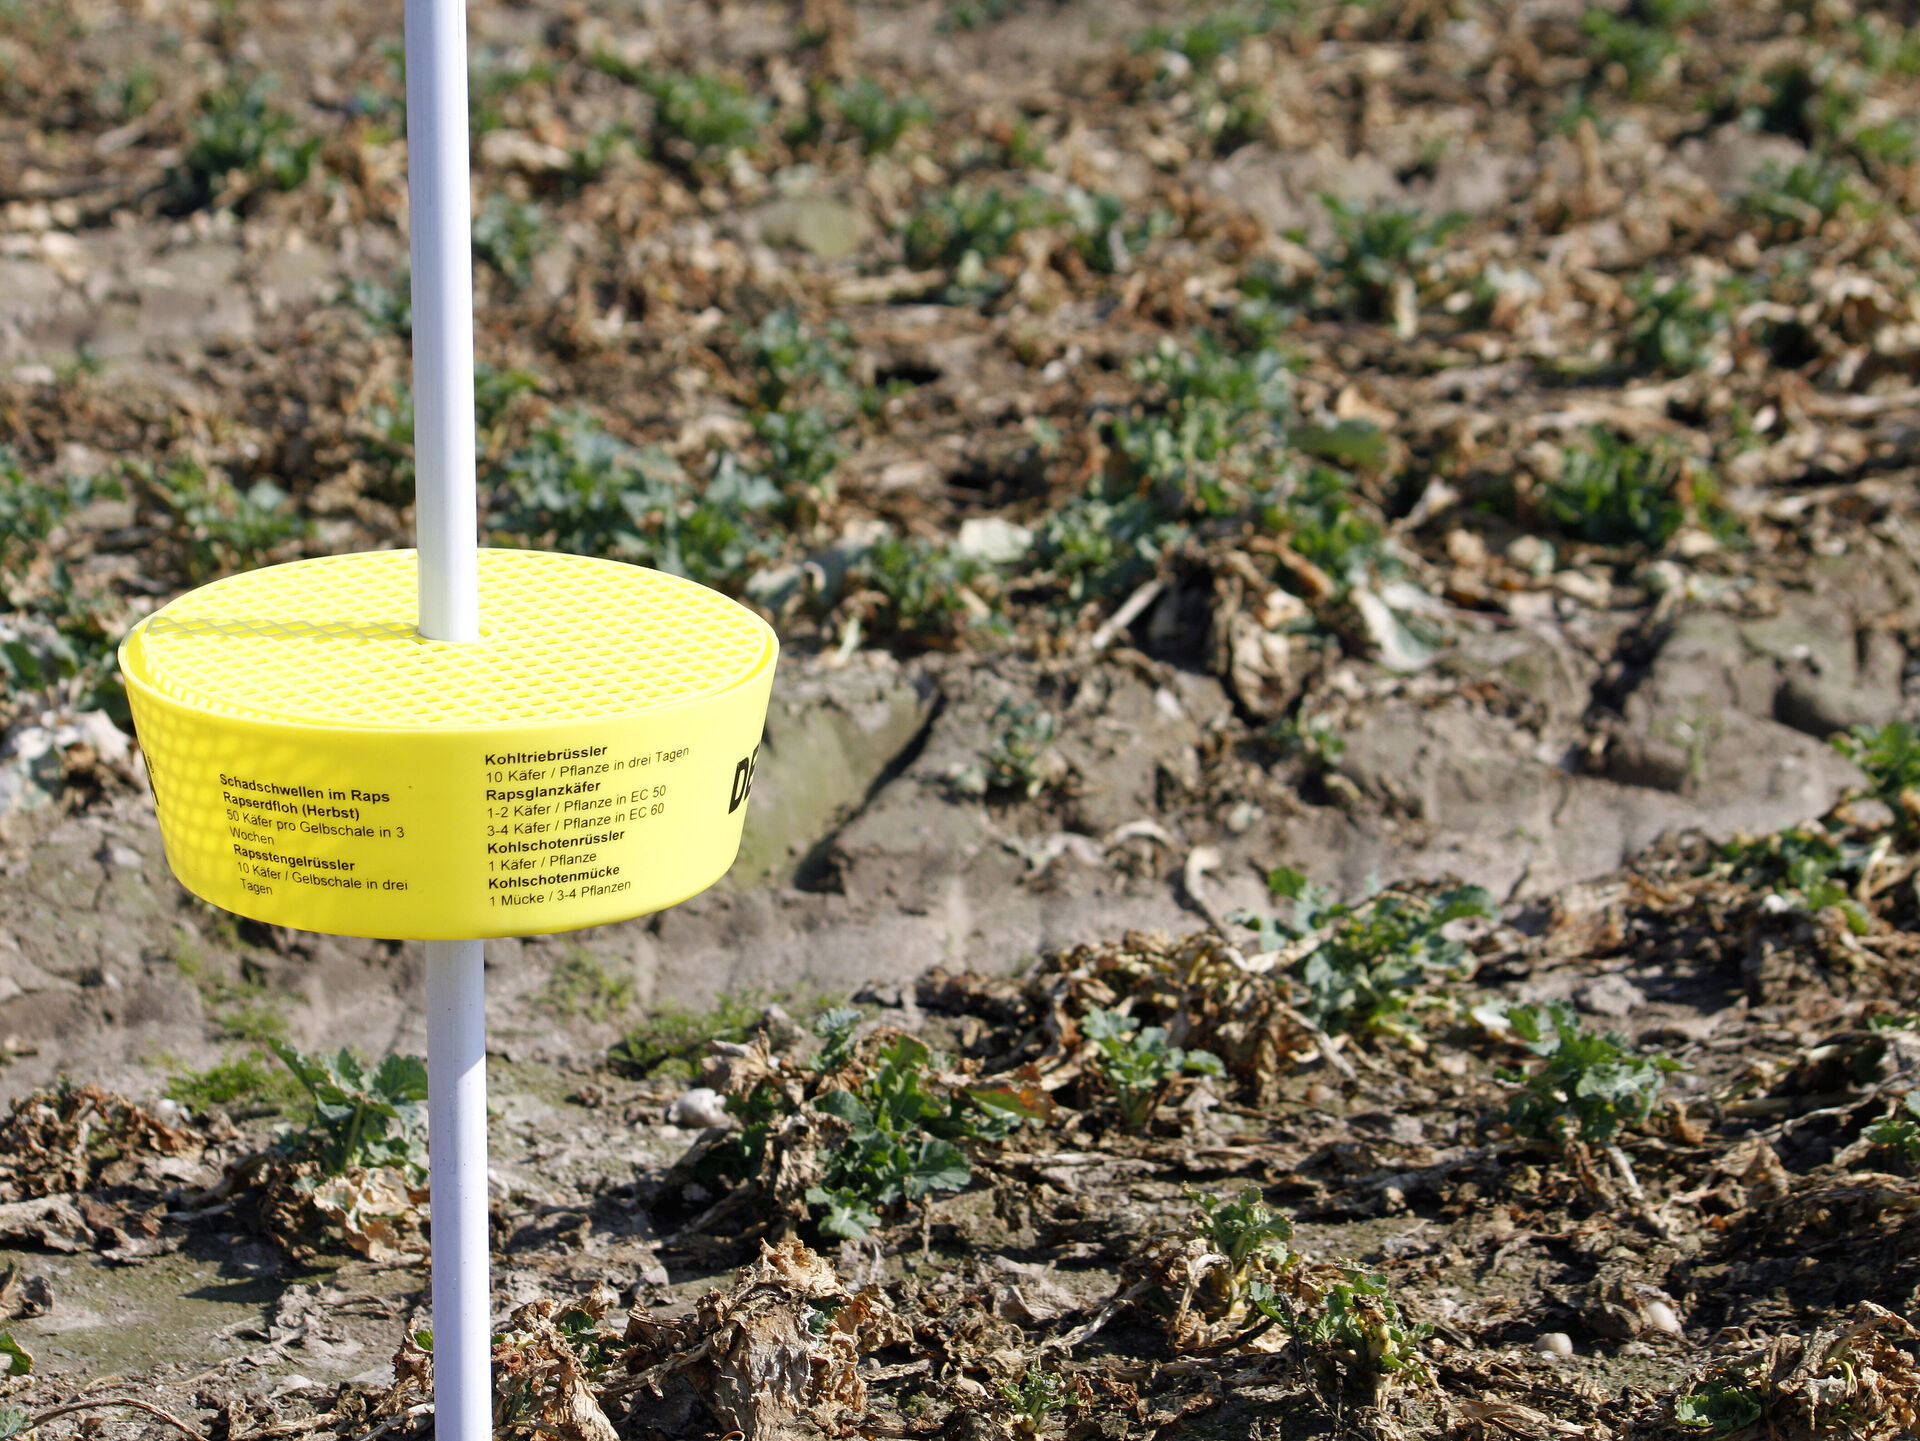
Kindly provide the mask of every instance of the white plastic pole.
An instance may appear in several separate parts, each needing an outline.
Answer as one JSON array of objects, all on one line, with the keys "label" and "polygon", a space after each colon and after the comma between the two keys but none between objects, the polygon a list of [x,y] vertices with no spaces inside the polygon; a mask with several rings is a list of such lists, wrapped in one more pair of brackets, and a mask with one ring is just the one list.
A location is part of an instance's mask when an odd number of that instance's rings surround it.
[{"label": "white plastic pole", "polygon": [[491,1435],[490,1319],[483,943],[478,940],[427,942],[426,981],[428,1020],[429,1114],[435,1441],[484,1441]]},{"label": "white plastic pole", "polygon": [[420,633],[437,641],[470,642],[478,639],[477,554],[470,182],[468,156],[467,59],[464,0],[406,0],[405,17],[414,366],[414,432]]},{"label": "white plastic pole", "polygon": [[[405,0],[413,337],[419,632],[429,639],[467,644],[479,638],[466,32],[464,0]],[[479,939],[426,942],[435,1441],[487,1441],[491,1434],[490,1320],[483,944]]]}]

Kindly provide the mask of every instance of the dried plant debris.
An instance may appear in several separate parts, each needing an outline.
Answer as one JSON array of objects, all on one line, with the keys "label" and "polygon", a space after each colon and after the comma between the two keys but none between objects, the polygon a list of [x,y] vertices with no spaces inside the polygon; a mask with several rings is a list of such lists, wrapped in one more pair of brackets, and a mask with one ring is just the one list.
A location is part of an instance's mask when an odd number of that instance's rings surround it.
[{"label": "dried plant debris", "polygon": [[152,1158],[181,1156],[200,1151],[205,1143],[193,1132],[166,1123],[140,1104],[93,1086],[78,1086],[64,1080],[52,1089],[32,1093],[16,1101],[0,1127],[0,1199],[15,1201],[69,1192],[120,1187],[141,1178],[144,1163]]}]

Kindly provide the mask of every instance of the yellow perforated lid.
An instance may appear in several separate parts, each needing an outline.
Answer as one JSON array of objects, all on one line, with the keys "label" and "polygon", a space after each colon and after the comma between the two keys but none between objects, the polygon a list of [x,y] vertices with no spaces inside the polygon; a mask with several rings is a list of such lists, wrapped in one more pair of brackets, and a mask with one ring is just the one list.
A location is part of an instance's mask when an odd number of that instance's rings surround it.
[{"label": "yellow perforated lid", "polygon": [[481,550],[478,569],[482,634],[478,644],[455,645],[425,640],[417,634],[416,553],[405,549],[314,559],[229,577],[182,596],[151,617],[137,632],[140,677],[176,700],[225,714],[307,725],[423,726],[522,724],[620,714],[707,697],[732,687],[767,661],[774,641],[766,625],[734,600],[683,578],[614,562],[544,552]]},{"label": "yellow perforated lid", "polygon": [[482,550],[477,559],[481,638],[471,645],[428,641],[418,636],[415,552],[365,553],[304,561],[223,579],[176,599],[134,628],[120,658],[174,873],[200,897],[259,920],[333,934],[436,938],[546,933],[647,913],[705,889],[729,867],[738,846],[778,649],[771,627],[740,603],[685,579],[617,562],[530,551]]}]

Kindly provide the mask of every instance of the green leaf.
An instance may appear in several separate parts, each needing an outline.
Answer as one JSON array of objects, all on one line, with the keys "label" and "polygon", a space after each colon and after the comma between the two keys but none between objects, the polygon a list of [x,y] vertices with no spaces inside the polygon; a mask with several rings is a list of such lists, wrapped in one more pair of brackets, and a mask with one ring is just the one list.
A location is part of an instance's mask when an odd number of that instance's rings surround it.
[{"label": "green leaf", "polygon": [[8,1359],[9,1367],[7,1375],[22,1375],[31,1373],[33,1369],[33,1357],[8,1331],[0,1331],[0,1356],[4,1356]]},{"label": "green leaf", "polygon": [[423,1350],[429,1353],[433,1352],[434,1342],[434,1331],[430,1328],[421,1328],[414,1333],[415,1342]]},{"label": "green leaf", "polygon": [[1756,1397],[1743,1386],[1726,1385],[1705,1389],[1676,1399],[1674,1403],[1674,1420],[1677,1425],[1692,1430],[1708,1431],[1718,1436],[1744,1428],[1761,1418],[1762,1408]]},{"label": "green leaf", "polygon": [[1139,1022],[1134,1018],[1103,1009],[1096,1008],[1089,1011],[1082,1021],[1082,1030],[1088,1038],[1097,1042],[1123,1040],[1133,1034],[1139,1027]]},{"label": "green leaf", "polygon": [[814,1022],[815,1033],[823,1040],[824,1044],[814,1063],[815,1070],[824,1073],[838,1070],[852,1058],[855,1032],[862,1018],[861,1011],[852,1007],[836,1007],[823,1012]]},{"label": "green leaf", "polygon": [[26,1411],[12,1407],[0,1407],[0,1441],[8,1441],[25,1429],[30,1418]]},{"label": "green leaf", "polygon": [[1329,426],[1306,427],[1293,430],[1288,437],[1300,449],[1308,454],[1360,469],[1377,469],[1386,462],[1389,452],[1386,436],[1375,423],[1364,420],[1345,420]]},{"label": "green leaf", "polygon": [[1277,898],[1297,899],[1307,892],[1311,884],[1302,872],[1286,867],[1280,867],[1269,871],[1266,879],[1271,894]]},{"label": "green leaf", "polygon": [[966,1155],[950,1142],[929,1137],[921,1143],[905,1185],[906,1199],[917,1200],[934,1191],[962,1191],[972,1180],[971,1165]]},{"label": "green leaf", "polygon": [[879,1217],[861,1198],[843,1189],[830,1190],[814,1185],[805,1194],[805,1199],[810,1206],[827,1211],[818,1223],[824,1233],[847,1239],[861,1239],[880,1224]]},{"label": "green leaf", "polygon": [[427,1071],[425,1061],[419,1056],[394,1054],[384,1058],[374,1076],[372,1089],[378,1094],[393,1102],[425,1102],[428,1094]]},{"label": "green leaf", "polygon": [[838,1089],[816,1099],[813,1104],[817,1110],[847,1122],[853,1129],[855,1138],[860,1139],[877,1131],[874,1114],[864,1102],[852,1092],[844,1089]]},{"label": "green leaf", "polygon": [[1051,1118],[1056,1108],[1051,1096],[1037,1084],[1023,1086],[995,1085],[970,1086],[963,1088],[966,1096],[983,1109],[1031,1120],[1045,1121]]}]

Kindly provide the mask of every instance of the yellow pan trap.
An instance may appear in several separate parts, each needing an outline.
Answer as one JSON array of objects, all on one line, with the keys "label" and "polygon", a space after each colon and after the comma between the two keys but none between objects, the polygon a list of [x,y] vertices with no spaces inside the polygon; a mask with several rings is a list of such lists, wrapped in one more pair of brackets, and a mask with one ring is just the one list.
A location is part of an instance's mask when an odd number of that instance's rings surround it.
[{"label": "yellow pan trap", "polygon": [[169,864],[187,889],[213,904],[264,922],[332,934],[441,939],[548,933],[620,920],[670,906],[713,884],[734,861],[778,654],[774,632],[748,608],[685,579],[615,562],[540,552],[483,549],[478,555],[482,639],[460,646],[418,636],[415,552],[357,553],[282,565],[220,580],[178,598],[139,624],[119,655],[156,798]]}]

